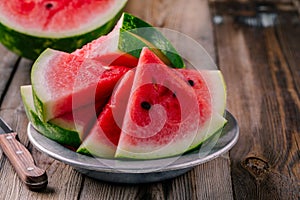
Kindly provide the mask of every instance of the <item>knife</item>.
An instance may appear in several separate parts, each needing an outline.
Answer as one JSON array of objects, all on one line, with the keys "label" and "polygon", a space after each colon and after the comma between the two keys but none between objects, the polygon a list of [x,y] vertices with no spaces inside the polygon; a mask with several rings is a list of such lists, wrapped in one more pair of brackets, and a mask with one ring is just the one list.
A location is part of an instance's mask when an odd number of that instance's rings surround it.
[{"label": "knife", "polygon": [[16,139],[17,133],[12,130],[0,117],[0,145],[3,151],[16,171],[20,178],[30,190],[37,191],[46,188],[48,181],[47,175],[45,170],[38,168],[35,164],[32,156],[25,146],[23,145]]}]

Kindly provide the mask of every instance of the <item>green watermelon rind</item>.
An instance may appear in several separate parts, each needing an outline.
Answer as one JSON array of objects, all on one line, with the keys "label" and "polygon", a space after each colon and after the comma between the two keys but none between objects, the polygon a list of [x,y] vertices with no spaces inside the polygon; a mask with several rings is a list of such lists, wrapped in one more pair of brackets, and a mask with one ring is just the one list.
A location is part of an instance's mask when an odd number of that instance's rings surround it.
[{"label": "green watermelon rind", "polygon": [[[195,136],[194,140],[190,140],[191,144],[183,151],[180,151],[176,152],[176,148],[172,148],[167,147],[169,145],[173,146],[174,147],[174,145],[170,143],[171,144],[166,145],[167,148],[171,153],[163,156],[153,157],[153,154],[160,155],[159,151],[162,149],[158,149],[152,152],[148,153],[141,153],[129,152],[125,150],[121,149],[118,149],[115,156],[116,159],[140,160],[158,159],[172,157],[176,156],[180,156],[187,153],[196,150],[200,150],[201,152],[201,145],[206,142],[211,138],[214,136],[219,135],[221,134],[223,129],[227,123],[227,119],[226,119],[217,113],[215,114],[217,115],[214,119],[218,118],[217,119],[216,121],[212,121],[208,123],[209,128],[205,130],[207,131],[204,137],[203,137],[195,143],[193,143],[195,139],[196,139],[197,135]],[[204,130],[200,129],[198,134]],[[165,150],[165,147],[161,148]],[[170,149],[174,149],[171,152]],[[183,145],[186,146],[188,145]]]},{"label": "green watermelon rind", "polygon": [[[195,146],[189,148],[184,152],[180,155],[184,155],[191,152],[199,150],[200,147],[201,149],[201,145],[206,142],[214,136],[219,135],[221,134],[223,129],[226,125],[227,123],[227,119],[224,123],[224,125],[218,128],[217,129],[216,131],[209,134]],[[90,152],[86,146],[85,148],[82,144],[77,150],[76,152],[84,155],[91,156],[99,156],[96,154],[94,155],[90,153]],[[129,158],[125,156],[119,155],[113,159],[122,159],[133,160],[137,160],[133,158]],[[169,157],[171,156],[165,156],[167,157],[156,158],[158,159],[160,159]],[[148,159],[140,159],[143,160],[150,160]],[[177,155],[171,155],[174,156],[179,156]],[[112,159],[114,158],[112,157],[111,157]],[[155,158],[151,158],[154,159],[155,159]],[[100,157],[102,157],[101,155]]]},{"label": "green watermelon rind", "polygon": [[81,141],[79,137],[79,133],[76,131],[61,127],[51,123],[51,121],[47,122],[42,122],[35,111],[35,109],[32,101],[33,100],[29,98],[33,98],[30,91],[28,90],[32,90],[31,86],[27,85],[28,86],[21,86],[20,90],[25,112],[29,120],[35,129],[37,129],[40,133],[49,138],[59,143],[64,145],[68,145],[76,148],[80,145]]},{"label": "green watermelon rind", "polygon": [[226,121],[222,127],[218,127],[220,128],[214,132],[207,135],[204,139],[199,142],[201,143],[198,143],[198,145],[191,147],[186,151],[182,154],[184,155],[194,151],[199,151],[199,150],[203,144],[207,142],[215,136],[218,136],[222,134],[222,131],[226,125],[228,121],[226,119]]},{"label": "green watermelon rind", "polygon": [[[220,116],[222,123],[221,121],[221,124],[219,120],[220,125],[219,123],[216,127],[215,125],[210,122],[210,127],[211,125],[210,129],[212,126],[212,130],[208,131],[206,135],[200,140],[196,143],[192,143],[192,145],[188,148],[187,152],[188,151],[199,148],[199,146],[200,146],[209,139],[213,136],[220,132],[224,127],[227,123],[227,120],[223,117],[220,115],[219,118]],[[214,121],[213,123],[215,123]]]},{"label": "green watermelon rind", "polygon": [[[115,159],[137,160],[145,160],[160,159],[172,157],[180,156],[185,154],[196,150],[200,150],[202,144],[204,143],[214,136],[220,134],[222,130],[227,123],[227,121],[224,117],[224,123],[214,128],[213,129],[211,132],[207,133],[205,137],[204,137],[199,141],[198,141],[196,145],[189,146],[185,151],[177,152],[175,152],[176,147],[173,145],[174,152],[167,154],[163,156],[159,153],[160,149],[154,151],[150,153],[137,153],[129,152],[125,150],[119,148],[115,156]],[[158,157],[153,157],[152,153],[157,154],[161,155]],[[171,143],[168,145],[172,145]],[[149,156],[150,154],[150,158]]]},{"label": "green watermelon rind", "polygon": [[[151,47],[142,41],[138,39],[134,39],[132,35],[137,35],[141,37],[161,51],[171,63],[172,67],[177,68],[185,68],[185,65],[181,57],[171,43],[161,32],[151,25],[144,21],[128,13],[124,12],[123,15],[123,23],[120,29],[120,34],[119,47],[121,51],[127,52],[132,55],[138,58],[140,54],[143,47],[147,47],[151,49]],[[135,41],[133,42],[127,42],[129,41]]]},{"label": "green watermelon rind", "polygon": [[92,156],[92,155],[87,148],[83,147],[82,147],[78,149],[77,150],[76,152],[84,155],[91,156]]},{"label": "green watermelon rind", "polygon": [[77,35],[66,37],[58,38],[52,37],[54,38],[48,37],[40,37],[32,35],[25,33],[19,32],[1,23],[0,24],[0,42],[10,50],[21,56],[29,59],[34,60],[47,48],[51,48],[67,52],[71,52],[81,47],[85,44],[92,41],[100,36],[104,35],[111,31],[113,27],[122,14],[122,9],[110,20],[100,27],[86,33],[81,33]]},{"label": "green watermelon rind", "polygon": [[[215,136],[221,134],[224,127],[226,126],[227,122],[227,120],[222,127],[218,127],[220,128],[216,131],[210,134],[201,141],[198,145],[191,148],[190,148],[181,154],[182,155],[184,155],[192,152],[195,151],[199,150],[200,147],[201,149],[202,144],[208,141]],[[78,148],[76,152],[87,156],[98,156],[96,155],[92,155],[86,147],[82,147],[82,146]],[[119,159],[132,160],[136,160],[138,159],[133,159],[123,156],[119,155],[117,158],[113,158],[117,160]],[[157,158],[158,159],[168,158],[171,156],[165,156],[167,157]],[[143,160],[150,160],[148,159],[140,159]],[[177,155],[173,155],[173,157],[175,156],[179,156]]]},{"label": "green watermelon rind", "polygon": [[[78,153],[98,157],[110,159],[114,158],[115,151],[115,147],[107,138],[102,136],[97,133],[98,134],[91,134],[85,138],[83,142],[81,144],[76,151]],[[99,151],[94,151],[92,150],[96,149]],[[97,142],[99,141],[103,142],[101,143]]]},{"label": "green watermelon rind", "polygon": [[[144,42],[138,39],[128,31],[126,31],[122,29],[120,29],[120,35],[119,39],[118,48],[122,51],[127,53],[137,58],[139,58],[141,51],[142,48],[148,45],[144,43]],[[131,42],[128,42],[129,41]]]}]

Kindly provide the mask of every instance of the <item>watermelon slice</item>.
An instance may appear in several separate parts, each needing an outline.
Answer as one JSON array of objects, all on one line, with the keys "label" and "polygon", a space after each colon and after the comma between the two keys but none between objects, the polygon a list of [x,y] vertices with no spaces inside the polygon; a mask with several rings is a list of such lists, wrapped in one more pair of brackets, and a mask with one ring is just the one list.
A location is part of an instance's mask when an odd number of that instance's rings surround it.
[{"label": "watermelon slice", "polygon": [[126,111],[119,141],[116,152],[115,157],[120,158],[148,159],[166,157],[180,154],[186,151],[192,143],[197,133],[200,120],[198,101],[194,91],[191,87],[172,70],[165,65],[148,49],[144,47],[136,71],[132,89]]},{"label": "watermelon slice", "polygon": [[[162,33],[152,26],[144,21],[134,16],[127,13],[123,13],[123,14],[115,27],[112,32],[105,36],[99,38],[86,45],[82,48],[75,51],[73,54],[76,55],[88,58],[96,58],[109,64],[118,65],[122,63],[123,66],[127,61],[127,65],[136,66],[140,54],[143,47],[147,47],[151,49],[159,58],[165,62],[165,64],[170,65],[176,68],[184,68],[184,62],[170,42],[164,37]],[[126,62],[123,62],[125,58]]]},{"label": "watermelon slice", "polygon": [[99,116],[97,122],[94,126],[89,134],[80,146],[77,151],[77,152],[94,156],[108,158],[113,158],[117,147],[121,131],[121,128],[127,104],[134,77],[134,69],[127,72],[122,78],[116,87],[110,99],[109,103],[105,106],[103,110]]},{"label": "watermelon slice", "polygon": [[[32,91],[32,87],[29,85],[20,87],[22,99],[27,116],[29,120],[36,129],[41,133],[47,137],[59,143],[77,148],[81,143],[86,134],[90,129],[93,124],[96,120],[98,109],[103,106],[103,101],[95,106],[93,105],[89,105],[76,110],[72,113],[68,113],[57,118],[53,119],[48,122],[42,122],[38,116],[35,109],[33,100]],[[73,117],[76,116],[76,119]]]},{"label": "watermelon slice", "polygon": [[111,94],[115,85],[119,79],[124,74],[129,70],[129,68],[120,66],[105,66],[101,63],[90,59],[86,59],[73,55],[55,50],[47,49],[39,57],[34,64],[31,73],[31,79],[36,110],[39,117],[43,122],[45,122],[58,116],[69,112],[82,106],[94,103],[96,101],[103,99],[107,99]]},{"label": "watermelon slice", "polygon": [[95,39],[109,32],[114,26],[121,14],[121,11],[128,0],[83,0],[79,1],[69,0],[60,1],[56,0],[51,1],[45,0],[38,1],[18,0],[10,0],[8,1],[0,1],[0,41],[8,48],[20,55],[32,59],[36,59],[43,50],[49,47],[70,52]]},{"label": "watermelon slice", "polygon": [[[222,76],[220,71],[203,71],[199,72],[195,70],[185,69],[177,69],[169,70],[157,57],[145,49],[137,69],[137,73],[134,77],[134,71],[128,71],[114,92],[109,103],[108,103],[99,117],[97,123],[79,148],[77,152],[95,156],[108,158],[119,157],[148,159],[176,155],[197,147],[210,136],[224,126],[226,119],[222,117],[225,107],[226,95]],[[197,104],[187,102],[189,93],[185,91],[194,91]],[[156,105],[160,105],[164,108],[165,113],[157,109],[157,116],[152,110],[152,116],[149,111]],[[184,101],[183,105],[179,104],[178,95],[182,95]],[[152,131],[143,131],[140,127],[144,128],[146,127]],[[182,88],[169,85],[178,83]],[[187,109],[184,115],[180,106],[184,106],[183,110]],[[194,134],[192,127],[198,127]],[[130,104],[126,105],[130,94]],[[155,124],[152,126],[146,126],[150,123]],[[176,140],[176,133],[178,138],[183,140]],[[199,111],[193,113],[193,109]],[[188,139],[182,139],[182,135]],[[192,118],[187,117],[189,113]],[[136,152],[131,152],[133,148]],[[133,119],[128,120],[129,116]],[[130,125],[134,123],[138,125]]]}]

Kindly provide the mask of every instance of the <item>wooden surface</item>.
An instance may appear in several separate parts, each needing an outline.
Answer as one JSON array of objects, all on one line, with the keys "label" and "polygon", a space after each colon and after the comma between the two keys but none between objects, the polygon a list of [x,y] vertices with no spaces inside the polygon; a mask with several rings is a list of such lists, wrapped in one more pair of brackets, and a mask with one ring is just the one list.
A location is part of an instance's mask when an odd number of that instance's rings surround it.
[{"label": "wooden surface", "polygon": [[[174,179],[152,184],[128,185],[119,185],[97,181],[82,175],[69,166],[55,160],[38,151],[29,143],[26,133],[27,120],[21,100],[19,88],[21,85],[30,84],[30,73],[32,61],[17,56],[0,45],[0,116],[18,132],[21,142],[26,145],[32,154],[37,165],[47,171],[49,181],[48,188],[43,192],[30,192],[19,179],[9,162],[0,149],[0,199],[102,199],[258,199],[300,199],[300,193],[300,103],[299,99],[300,91],[300,24],[297,9],[276,10],[277,18],[275,26],[265,27],[248,26],[243,17],[244,12],[232,13],[225,1],[185,0],[130,0],[125,10],[138,16],[156,26],[165,27],[185,33],[203,45],[223,72],[227,86],[228,94],[227,109],[237,118],[240,128],[240,137],[235,147],[228,153],[219,158],[196,167],[192,171]],[[279,5],[297,5],[292,1],[282,0]]]}]

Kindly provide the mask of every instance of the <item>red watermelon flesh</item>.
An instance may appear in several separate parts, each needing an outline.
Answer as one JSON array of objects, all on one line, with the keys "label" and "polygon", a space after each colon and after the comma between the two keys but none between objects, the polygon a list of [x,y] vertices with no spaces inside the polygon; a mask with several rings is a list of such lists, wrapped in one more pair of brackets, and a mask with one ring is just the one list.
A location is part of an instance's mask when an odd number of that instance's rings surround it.
[{"label": "red watermelon flesh", "polygon": [[[96,127],[97,130],[100,126],[102,129],[102,130],[105,134],[105,135],[113,145],[117,146],[118,144],[120,134],[121,130],[119,126],[116,123],[114,119],[111,107],[111,102],[109,102],[105,107],[98,119],[98,123]],[[93,131],[95,131],[94,129]]]},{"label": "red watermelon flesh", "polygon": [[69,36],[73,31],[78,32],[83,31],[87,32],[92,30],[96,27],[88,27],[98,23],[99,19],[99,13],[103,13],[103,18],[108,17],[106,13],[112,13],[118,3],[118,0],[82,0],[78,1],[70,0],[47,0],[35,1],[13,0],[7,1],[0,1],[0,11],[5,16],[10,16],[10,23],[22,30],[26,30],[34,33],[41,34],[41,32],[54,33],[63,33]]},{"label": "red watermelon flesh", "polygon": [[95,40],[85,45],[80,49],[78,49],[71,54],[73,54],[81,57],[88,58],[92,58],[100,61],[104,64],[109,65],[120,65],[130,67],[134,67],[138,64],[138,59],[135,57],[129,54],[122,52],[117,49],[119,39],[119,35],[118,33],[121,26],[122,26],[121,21],[119,21],[117,25],[115,27],[108,35],[102,36]]},{"label": "red watermelon flesh", "polygon": [[86,105],[74,110],[71,112],[66,113],[51,120],[50,121],[50,122],[62,127],[66,127],[70,125],[75,128],[78,132],[80,140],[83,141],[96,121],[98,114],[100,113],[107,102],[107,99],[102,99],[94,103],[87,105]]},{"label": "red watermelon flesh", "polygon": [[126,107],[128,103],[128,100],[134,76],[135,69],[128,71],[117,85],[108,103],[100,114],[96,123],[93,127],[86,139],[83,141],[82,145],[78,148],[77,152],[84,153],[88,153],[95,156],[102,157],[110,158],[114,157],[115,151],[117,147],[121,131],[121,127],[122,125]]},{"label": "red watermelon flesh", "polygon": [[40,108],[38,110],[40,118],[44,121],[54,118],[65,113],[70,112],[74,109],[100,100],[108,98],[111,94],[115,85],[122,75],[130,69],[122,66],[104,66],[102,63],[89,59],[82,58],[77,56],[54,50],[49,49],[44,52],[34,64],[31,75],[31,77],[36,104]]},{"label": "red watermelon flesh", "polygon": [[172,70],[168,67],[153,53],[147,48],[143,48],[136,71],[135,77],[128,104],[123,124],[120,138],[115,157],[138,158],[143,159],[165,157],[182,153],[189,147],[197,133],[199,122],[199,115],[197,99],[194,90],[180,77]]},{"label": "red watermelon flesh", "polygon": [[[131,101],[135,103],[134,104],[130,111],[130,116],[134,122],[133,126],[130,126],[130,122],[125,128],[124,133],[128,132],[132,137],[126,137],[122,140],[128,139],[132,144],[137,145],[141,142],[150,143],[154,142],[160,145],[164,145],[169,143],[172,139],[174,133],[179,130],[179,126],[181,121],[181,109],[180,104],[173,92],[166,87],[162,85],[158,84],[148,84],[140,86],[132,95]],[[156,112],[152,117],[149,111],[151,108],[154,109],[153,105],[161,105],[165,112],[160,112],[158,107]],[[146,132],[143,131],[136,127],[146,128]],[[139,135],[136,133],[129,133],[134,130],[137,131]],[[153,126],[149,126],[150,123]]]},{"label": "red watermelon flesh", "polygon": [[200,117],[200,126],[207,121],[211,117],[212,111],[211,100],[211,96],[210,91],[206,83],[205,79],[204,79],[199,71],[190,69],[178,69],[175,71],[181,73],[177,75],[181,75],[188,85],[193,88],[196,94],[199,107]]}]

